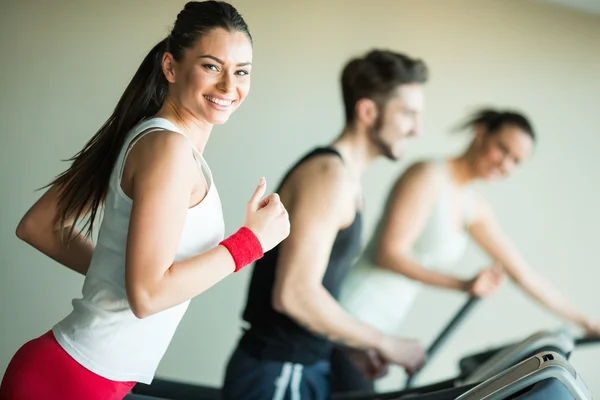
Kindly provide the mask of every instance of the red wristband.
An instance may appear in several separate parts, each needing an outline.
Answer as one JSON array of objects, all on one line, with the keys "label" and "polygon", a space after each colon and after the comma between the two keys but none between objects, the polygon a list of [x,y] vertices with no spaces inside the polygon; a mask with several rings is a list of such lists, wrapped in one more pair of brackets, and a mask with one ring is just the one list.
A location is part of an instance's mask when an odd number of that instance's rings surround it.
[{"label": "red wristband", "polygon": [[263,251],[261,243],[253,232],[248,227],[241,227],[238,231],[222,241],[220,244],[227,248],[234,260],[235,264],[235,268],[234,272],[237,272],[246,266],[259,259],[263,256]]}]

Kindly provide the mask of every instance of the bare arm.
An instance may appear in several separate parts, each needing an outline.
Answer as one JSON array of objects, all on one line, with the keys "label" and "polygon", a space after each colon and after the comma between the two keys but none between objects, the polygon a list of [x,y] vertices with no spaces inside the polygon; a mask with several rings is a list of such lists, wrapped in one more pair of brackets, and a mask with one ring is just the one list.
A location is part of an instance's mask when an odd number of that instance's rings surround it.
[{"label": "bare arm", "polygon": [[591,323],[588,318],[570,304],[568,300],[545,278],[530,267],[507,236],[503,232],[490,207],[482,198],[478,197],[477,202],[476,219],[470,228],[470,232],[472,236],[490,256],[498,260],[512,280],[534,299],[553,312],[561,317],[587,329]]},{"label": "bare arm", "polygon": [[457,290],[468,290],[471,281],[458,278],[451,275],[430,270],[421,265],[409,256],[409,251],[422,231],[425,224],[432,211],[434,204],[438,197],[439,180],[434,165],[420,163],[412,166],[407,171],[397,182],[388,201],[375,257],[376,264],[428,285]]},{"label": "bare arm", "polygon": [[[27,212],[18,224],[16,231],[16,236],[52,259],[66,267],[83,275],[87,273],[94,249],[93,243],[86,236],[79,235],[75,228],[73,234],[78,235],[65,246],[61,238],[61,230],[53,224],[56,219],[59,188],[51,187]],[[71,223],[67,222],[67,232]]]},{"label": "bare arm", "polygon": [[[349,222],[355,203],[355,192],[350,188],[339,160],[327,160],[327,166],[317,172],[310,173],[294,187],[294,198],[290,216],[291,230],[289,238],[281,244],[273,294],[274,309],[286,314],[314,333],[325,336],[333,341],[355,347],[379,348],[382,336],[377,330],[355,319],[347,313],[322,285],[322,281],[337,232],[343,227],[344,221]],[[313,168],[313,164],[304,168]]]},{"label": "bare arm", "polygon": [[[135,150],[139,158],[138,170],[145,171],[137,176],[132,195],[134,202],[132,210],[128,240],[127,261],[127,291],[133,311],[139,317],[147,316],[183,302],[202,292],[234,271],[233,257],[222,245],[193,258],[173,263],[192,189],[190,174],[196,167],[190,161],[190,147],[181,135],[172,133],[156,139],[151,146],[144,138]],[[93,243],[81,235],[64,246],[60,239],[60,231],[54,224],[57,207],[59,189],[54,187],[46,192],[23,217],[17,228],[17,236],[54,260],[71,269],[85,275],[89,267],[94,249]]]},{"label": "bare arm", "polygon": [[[233,272],[235,268],[233,257],[225,247],[219,246],[185,260],[174,262],[191,196],[197,167],[186,139],[179,134],[168,132],[161,132],[149,135],[140,140],[131,151],[127,161],[126,170],[132,178],[124,189],[133,200],[128,236],[126,260],[126,290],[131,309],[137,317],[142,318],[167,309],[190,299],[206,290]],[[50,257],[70,268],[83,274],[87,273],[94,248],[92,243],[83,238],[78,238],[65,247],[60,243],[58,231],[53,225],[57,202],[57,188],[51,188],[27,213],[17,228],[17,235]],[[261,200],[266,184],[262,181],[248,203],[244,225],[254,232],[266,251],[283,239],[290,230],[286,211],[275,194]]]},{"label": "bare arm", "polygon": [[291,231],[287,240],[281,244],[272,297],[273,307],[280,312],[286,314],[313,333],[324,337],[339,344],[355,348],[375,350],[387,361],[404,366],[409,373],[416,371],[423,365],[425,353],[417,341],[388,336],[349,315],[321,284],[337,232],[352,221],[356,213],[356,194],[338,159],[330,160],[325,165],[317,163],[317,170],[306,170],[307,174],[293,187],[293,200],[286,198],[291,206],[290,215]]},{"label": "bare arm", "polygon": [[[144,138],[135,146],[139,149],[133,149],[129,157],[135,156],[131,194],[133,201],[129,228],[126,263],[126,286],[128,298],[133,311],[140,318],[168,309],[200,294],[234,272],[235,264],[232,256],[224,246],[218,246],[188,259],[173,262],[178,247],[194,184],[198,179],[198,169],[187,140],[179,134],[161,132],[150,134],[156,136],[150,140]],[[257,190],[249,204],[255,212],[265,188],[263,183]]]}]

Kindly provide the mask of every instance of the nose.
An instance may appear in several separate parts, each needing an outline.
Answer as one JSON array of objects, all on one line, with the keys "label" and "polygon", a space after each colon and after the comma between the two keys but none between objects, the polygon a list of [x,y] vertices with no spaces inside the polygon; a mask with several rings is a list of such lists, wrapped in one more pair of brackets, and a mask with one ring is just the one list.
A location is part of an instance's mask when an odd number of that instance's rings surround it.
[{"label": "nose", "polygon": [[506,158],[505,156],[500,166],[500,170],[503,176],[509,176],[514,168],[514,164],[513,160],[509,157],[507,156]]},{"label": "nose", "polygon": [[232,91],[235,87],[235,85],[234,78],[229,73],[225,73],[221,75],[221,79],[219,81],[217,85],[217,88],[221,91],[225,93]]},{"label": "nose", "polygon": [[413,126],[410,132],[409,131],[409,136],[414,136],[416,137],[420,136],[421,132],[421,121],[419,117],[417,116],[416,115],[413,122]]}]

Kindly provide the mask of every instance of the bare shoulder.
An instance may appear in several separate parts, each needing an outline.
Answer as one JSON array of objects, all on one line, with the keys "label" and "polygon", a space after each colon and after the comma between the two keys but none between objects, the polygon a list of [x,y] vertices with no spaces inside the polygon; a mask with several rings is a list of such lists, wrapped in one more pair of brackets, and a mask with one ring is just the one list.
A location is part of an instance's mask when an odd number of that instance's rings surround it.
[{"label": "bare shoulder", "polygon": [[391,193],[393,197],[396,197],[407,191],[420,191],[426,189],[434,193],[436,189],[439,185],[436,184],[440,182],[440,170],[434,161],[418,161],[409,165],[398,177],[395,182]]},{"label": "bare shoulder", "polygon": [[166,130],[162,130],[149,133],[140,138],[131,151],[135,150],[138,154],[146,156],[152,156],[155,160],[170,159],[179,159],[179,156],[192,154],[192,148],[188,139],[180,133]]},{"label": "bare shoulder", "polygon": [[187,138],[181,134],[176,132],[162,130],[149,133],[139,138],[130,151],[125,163],[121,183],[122,188],[129,197],[134,196],[134,187],[147,189],[149,185],[153,188],[157,185],[166,188],[167,183],[187,188],[193,185],[194,158],[191,145]]},{"label": "bare shoulder", "polygon": [[296,193],[299,191],[303,192],[307,190],[311,191],[316,187],[321,190],[328,187],[333,186],[338,188],[344,186],[350,179],[348,171],[340,157],[333,154],[320,154],[309,159],[298,165],[290,175],[284,185],[284,189],[292,191]]},{"label": "bare shoulder", "polygon": [[352,179],[347,167],[344,164],[340,157],[332,154],[325,154],[311,158],[299,166],[296,170],[290,182],[296,190],[309,195],[318,194],[332,198],[343,198],[354,191],[354,187],[352,183]]},{"label": "bare shoulder", "polygon": [[330,154],[322,154],[311,158],[298,166],[290,175],[281,189],[280,195],[283,202],[290,213],[290,217],[296,221],[300,219],[303,223],[316,219],[322,223],[326,222],[336,228],[344,227],[353,220],[357,205],[357,183],[353,181],[347,167],[338,155]]},{"label": "bare shoulder", "polygon": [[408,182],[415,183],[431,183],[438,179],[440,170],[435,162],[427,160],[421,160],[413,163],[408,166],[406,170],[402,173],[398,179],[398,181]]},{"label": "bare shoulder", "polygon": [[131,149],[127,159],[126,168],[131,174],[135,171],[144,172],[157,168],[163,168],[169,165],[171,168],[179,166],[187,168],[194,160],[191,144],[186,137],[179,133],[166,130],[161,130],[149,133],[138,139]]},{"label": "bare shoulder", "polygon": [[299,176],[312,180],[323,181],[330,183],[338,182],[343,183],[348,177],[348,171],[344,164],[343,160],[339,156],[331,154],[325,154],[316,156],[302,164],[298,169]]}]

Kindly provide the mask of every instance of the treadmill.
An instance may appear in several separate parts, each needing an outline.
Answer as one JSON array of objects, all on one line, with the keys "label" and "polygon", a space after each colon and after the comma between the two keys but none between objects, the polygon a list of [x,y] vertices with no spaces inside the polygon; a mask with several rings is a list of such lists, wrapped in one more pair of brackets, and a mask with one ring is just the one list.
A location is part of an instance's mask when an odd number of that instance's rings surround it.
[{"label": "treadmill", "polygon": [[[332,400],[434,400],[457,399],[463,400],[488,399],[526,399],[530,400],[555,399],[592,399],[591,395],[584,382],[576,373],[573,367],[567,361],[575,347],[598,343],[600,338],[585,338],[575,339],[565,330],[536,332],[522,341],[477,353],[459,360],[460,372],[458,376],[448,380],[420,387],[414,387],[415,375],[408,378],[405,389],[386,393],[338,393],[333,395]],[[426,351],[429,363],[441,346],[479,300],[471,297]],[[579,389],[571,397],[566,390],[574,391],[573,387]],[[505,398],[503,393],[509,393]]]},{"label": "treadmill", "polygon": [[[414,397],[444,392],[451,393],[462,393],[467,389],[476,387],[506,370],[542,352],[550,352],[560,355],[562,360],[567,360],[575,346],[599,343],[600,338],[583,338],[575,340],[565,331],[539,331],[520,342],[491,349],[465,357],[459,361],[460,371],[458,376],[445,381],[421,387],[414,387],[415,375],[408,378],[405,389],[385,394],[372,393],[334,393],[331,400],[367,400],[390,399],[430,399],[425,397]],[[151,385],[137,384],[125,400],[220,400],[220,389],[189,383],[184,383],[155,377]],[[451,320],[434,341],[427,351],[427,359],[429,363],[443,344],[444,344],[466,316],[480,300],[472,296]]]},{"label": "treadmill", "polygon": [[[593,396],[581,377],[577,373],[564,356],[557,352],[547,351],[537,354],[478,384],[468,384],[461,387],[432,392],[424,394],[412,393],[405,393],[371,394],[360,396],[343,397],[348,400],[460,400],[593,400]],[[167,398],[160,398],[134,394],[126,397],[126,400],[167,400]],[[195,397],[196,400],[204,400],[204,397]]]},{"label": "treadmill", "polygon": [[393,393],[345,397],[343,399],[362,400],[519,400],[593,400],[593,396],[581,377],[577,373],[567,359],[557,352],[541,352],[481,383],[423,394],[412,393]]},{"label": "treadmill", "polygon": [[565,399],[586,400],[592,400],[593,396],[581,377],[563,356],[559,353],[549,351],[539,353],[472,388],[460,396],[456,400],[496,400],[505,399],[540,400],[561,400]]},{"label": "treadmill", "polygon": [[540,332],[532,335],[524,340],[506,348],[496,353],[471,372],[443,381],[419,387],[410,387],[403,390],[383,394],[365,393],[339,393],[333,395],[333,400],[384,400],[411,398],[420,399],[429,394],[450,393],[455,395],[501,375],[506,371],[527,360],[535,360],[537,355],[544,352],[549,352],[559,355],[562,360],[567,360],[575,346],[575,340],[563,330],[555,332]]}]

